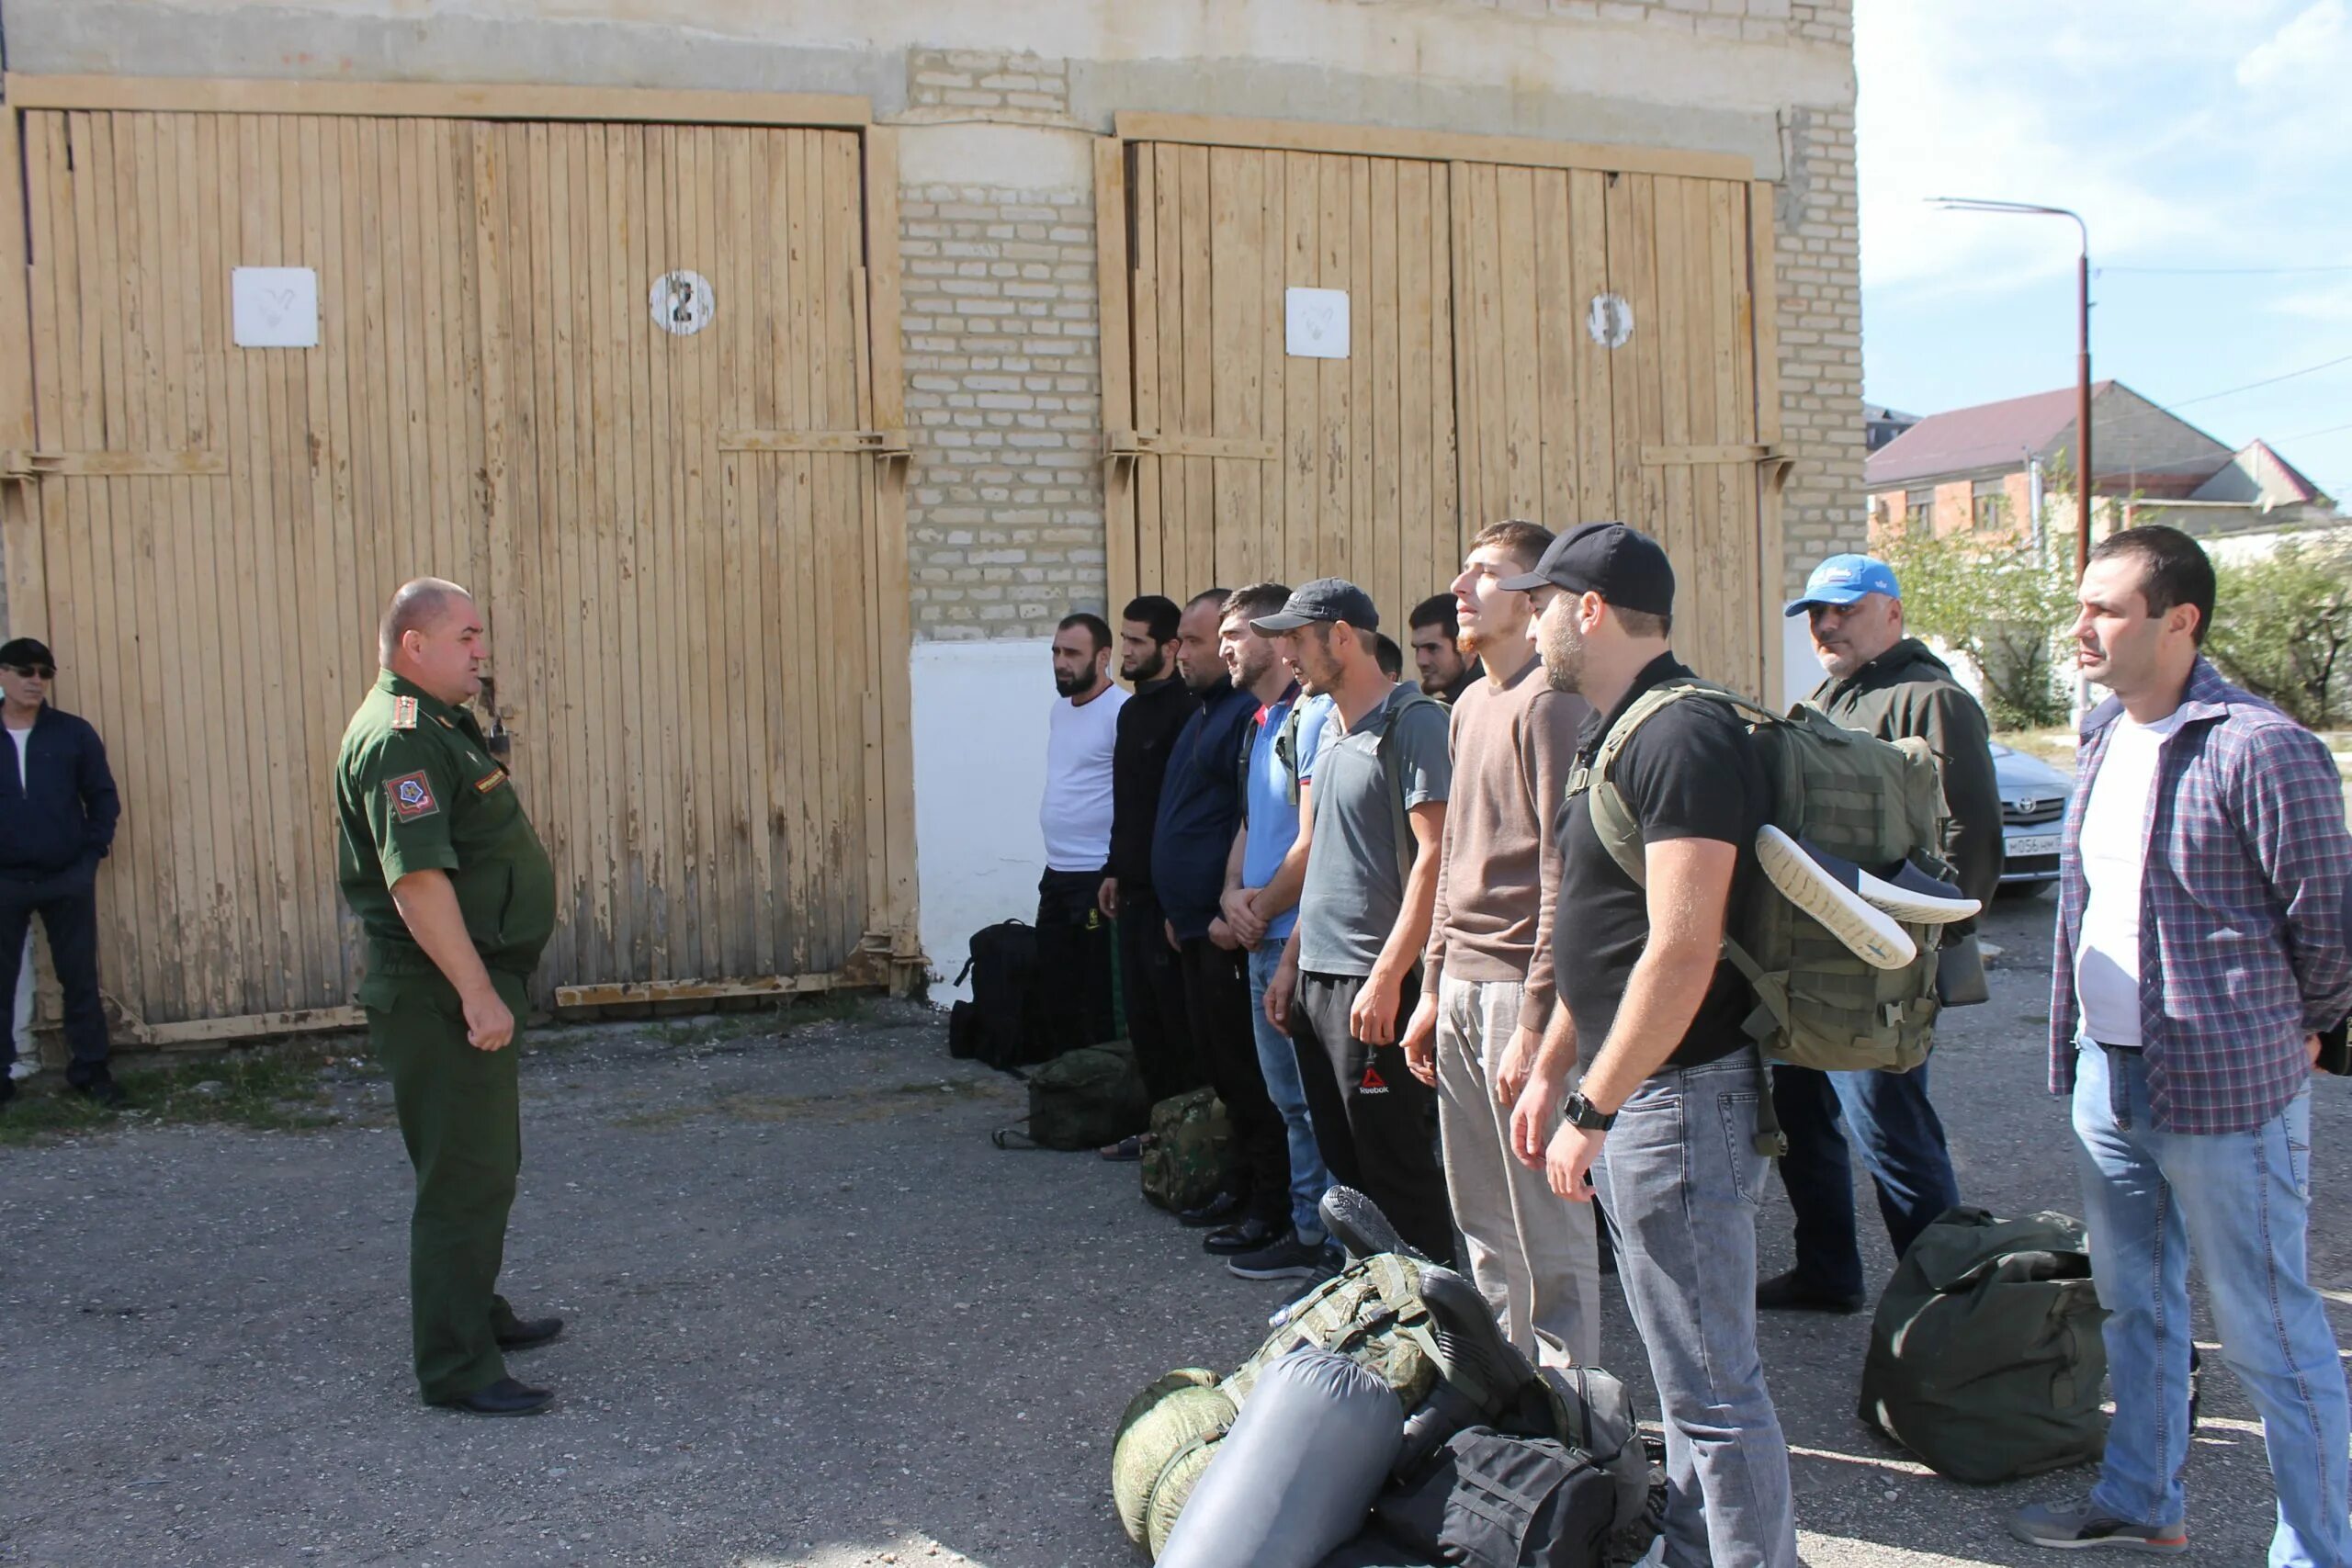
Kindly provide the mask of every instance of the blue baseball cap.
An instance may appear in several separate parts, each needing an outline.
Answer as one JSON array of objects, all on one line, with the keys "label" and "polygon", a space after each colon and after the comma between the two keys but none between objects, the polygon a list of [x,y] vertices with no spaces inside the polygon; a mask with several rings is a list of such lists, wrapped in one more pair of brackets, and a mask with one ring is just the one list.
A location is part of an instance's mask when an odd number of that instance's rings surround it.
[{"label": "blue baseball cap", "polygon": [[1901,592],[1894,572],[1886,563],[1868,555],[1842,554],[1825,559],[1811,574],[1803,595],[1784,604],[1784,616],[1792,618],[1806,613],[1814,604],[1842,606],[1851,604],[1873,592],[1899,600]]}]

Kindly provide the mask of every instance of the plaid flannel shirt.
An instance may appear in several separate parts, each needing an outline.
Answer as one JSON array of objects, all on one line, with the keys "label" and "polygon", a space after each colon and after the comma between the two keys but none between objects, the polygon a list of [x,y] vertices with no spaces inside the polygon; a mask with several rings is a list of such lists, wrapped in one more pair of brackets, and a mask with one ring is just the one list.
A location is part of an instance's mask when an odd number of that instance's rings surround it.
[{"label": "plaid flannel shirt", "polygon": [[[2138,987],[2154,1122],[2160,1130],[2211,1134],[2253,1130],[2275,1117],[2309,1081],[2305,1037],[2335,1028],[2352,1009],[2352,954],[2347,954],[2347,881],[2352,881],[2352,832],[2347,832],[2341,780],[2323,742],[2274,707],[2231,685],[2200,658],[2185,693],[2182,727],[2165,741],[2145,820]],[[2120,703],[2110,698],[2085,718],[2077,784],[2064,828],[2050,1047],[2052,1091],[2072,1091],[2079,1020],[2075,962],[2087,895],[2079,843],[2084,817]]]}]

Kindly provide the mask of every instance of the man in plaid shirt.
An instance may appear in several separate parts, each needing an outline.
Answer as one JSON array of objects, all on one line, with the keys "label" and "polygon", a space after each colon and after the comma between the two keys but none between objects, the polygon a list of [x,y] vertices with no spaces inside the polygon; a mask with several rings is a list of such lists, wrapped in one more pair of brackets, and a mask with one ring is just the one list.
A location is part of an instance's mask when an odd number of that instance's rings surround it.
[{"label": "man in plaid shirt", "polygon": [[2278,1500],[2270,1568],[2344,1568],[2352,1563],[2346,1389],[2336,1341],[2306,1267],[2310,1135],[2309,1076],[2327,1046],[2340,1061],[2352,987],[2346,924],[2352,852],[2338,773],[2322,742],[2274,708],[2225,682],[2198,653],[2215,604],[2214,572],[2199,545],[2177,530],[2154,525],[2116,533],[2092,552],[2074,629],[2085,675],[2115,693],[2084,721],[2078,784],[2065,822],[2052,1017],[2051,1088],[2069,1093],[2116,1405],[2099,1477],[2086,1506],[2019,1509],[2012,1531],[2034,1545],[2186,1551],[2184,1469],[2188,1446],[2189,1248],[2200,1256],[2224,1355],[2261,1413]]}]

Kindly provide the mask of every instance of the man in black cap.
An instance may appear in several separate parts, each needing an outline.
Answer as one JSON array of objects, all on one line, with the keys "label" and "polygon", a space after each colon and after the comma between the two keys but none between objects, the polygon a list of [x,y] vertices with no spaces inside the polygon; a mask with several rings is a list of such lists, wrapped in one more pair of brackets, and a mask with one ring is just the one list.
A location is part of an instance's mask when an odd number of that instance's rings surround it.
[{"label": "man in black cap", "polygon": [[1453,1257],[1453,1222],[1442,1175],[1434,1156],[1435,1095],[1408,1070],[1400,1039],[1419,998],[1419,967],[1435,899],[1451,771],[1448,720],[1443,705],[1382,674],[1375,654],[1378,615],[1370,596],[1352,583],[1327,577],[1295,589],[1279,613],[1250,622],[1260,635],[1276,638],[1306,696],[1330,694],[1344,729],[1327,724],[1313,768],[1309,847],[1297,920],[1265,999],[1267,1017],[1295,1039],[1317,1145],[1333,1178],[1371,1196],[1409,1244],[1441,1263]]},{"label": "man in black cap", "polygon": [[[63,997],[65,1034],[73,1055],[66,1075],[71,1088],[107,1105],[119,1105],[124,1097],[107,1070],[108,1041],[100,998],[95,885],[98,863],[109,852],[120,807],[100,739],[88,722],[49,705],[56,662],[45,644],[27,637],[0,644],[0,717],[9,733],[13,754],[0,764],[0,997],[14,999],[31,919],[40,916]],[[10,1071],[17,1048],[12,1021],[0,1034],[0,1104],[16,1093]]]},{"label": "man in black cap", "polygon": [[[1532,594],[1546,676],[1556,689],[1582,694],[1592,708],[1556,834],[1563,866],[1555,932],[1555,1007],[1547,1032],[1547,1050],[1572,1045],[1582,1074],[1544,1159],[1553,1191],[1576,1202],[1600,1196],[1615,1238],[1621,1285],[1646,1349],[1664,1416],[1668,1484],[1666,1561],[1739,1568],[1794,1568],[1797,1558],[1786,1443],[1765,1384],[1756,1344],[1756,1210],[1769,1163],[1752,1143],[1763,1083],[1742,1024],[1755,999],[1721,950],[1727,909],[1757,874],[1752,843],[1769,811],[1769,787],[1737,718],[1714,700],[1644,701],[1693,674],[1669,650],[1675,574],[1657,542],[1620,523],[1587,524],[1558,537],[1532,571],[1499,585]],[[1596,831],[1591,797],[1601,782],[1621,795],[1639,831],[1637,878]],[[1639,705],[1602,782],[1588,777],[1607,738]]]}]

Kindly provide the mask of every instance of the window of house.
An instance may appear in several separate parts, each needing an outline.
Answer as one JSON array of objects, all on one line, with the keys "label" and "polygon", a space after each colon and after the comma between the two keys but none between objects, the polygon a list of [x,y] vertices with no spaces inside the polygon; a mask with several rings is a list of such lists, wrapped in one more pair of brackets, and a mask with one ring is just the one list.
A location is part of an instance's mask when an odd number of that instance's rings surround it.
[{"label": "window of house", "polygon": [[1935,521],[1935,491],[1931,489],[1911,491],[1906,493],[1906,524],[1932,530]]}]

